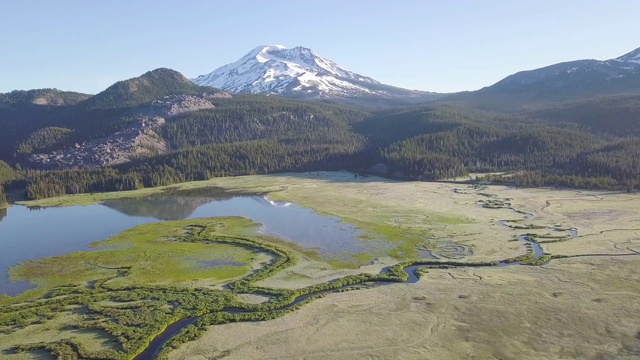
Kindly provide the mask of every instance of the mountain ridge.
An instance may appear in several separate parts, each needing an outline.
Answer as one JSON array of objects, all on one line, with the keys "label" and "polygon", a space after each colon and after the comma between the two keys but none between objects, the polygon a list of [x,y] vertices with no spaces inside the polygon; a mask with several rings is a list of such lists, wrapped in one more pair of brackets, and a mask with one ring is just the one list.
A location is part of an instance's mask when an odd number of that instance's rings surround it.
[{"label": "mountain ridge", "polygon": [[530,106],[540,102],[551,102],[568,101],[612,95],[635,94],[640,94],[640,47],[621,56],[606,60],[600,60],[588,59],[563,62],[535,69],[517,72],[502,79],[494,84],[475,91],[449,95],[445,100],[460,101],[485,107],[517,107],[525,105]]},{"label": "mountain ridge", "polygon": [[77,104],[91,97],[92,95],[69,91],[65,91],[54,88],[45,88],[41,89],[21,90],[16,90],[6,93],[0,93],[0,107],[5,107],[26,105],[45,106],[68,106]]},{"label": "mountain ridge", "polygon": [[80,103],[80,105],[89,108],[100,108],[104,107],[121,108],[137,106],[171,95],[196,95],[209,92],[215,92],[220,90],[209,87],[196,85],[179,72],[168,68],[159,68],[146,72],[140,76],[117,82],[101,92]]}]

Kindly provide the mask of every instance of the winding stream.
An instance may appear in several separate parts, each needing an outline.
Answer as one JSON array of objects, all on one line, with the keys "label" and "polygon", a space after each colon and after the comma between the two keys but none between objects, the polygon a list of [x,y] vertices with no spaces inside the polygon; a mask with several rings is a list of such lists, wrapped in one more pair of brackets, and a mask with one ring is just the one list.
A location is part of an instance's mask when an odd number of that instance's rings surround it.
[{"label": "winding stream", "polygon": [[[284,306],[269,311],[280,311],[289,309],[312,297],[339,292],[346,289],[351,289],[357,287],[364,287],[368,288],[380,286],[405,283],[403,284],[410,284],[415,283],[420,279],[417,274],[419,269],[433,267],[433,265],[411,265],[402,269],[407,275],[407,280],[403,282],[381,281],[370,282],[365,284],[347,285],[334,289],[320,291],[299,296],[290,303]],[[152,360],[156,358],[165,342],[169,340],[185,327],[196,322],[199,318],[193,317],[180,320],[171,324],[161,333],[155,337],[146,349],[133,359],[140,360]],[[543,256],[544,252],[540,245],[534,241],[527,239],[527,234],[521,234],[517,238],[533,250],[533,260],[536,260]],[[496,267],[517,266],[522,264],[519,262],[509,262],[504,260],[494,265],[469,264],[468,266],[479,267]],[[240,309],[224,309],[220,311],[232,314],[252,312]],[[512,211],[524,215],[526,221],[531,220],[534,215],[530,213],[522,212],[511,208]],[[514,229],[507,224],[509,220],[501,220],[497,223],[502,227]],[[569,237],[573,237],[577,236],[577,232],[574,228],[569,230]],[[441,265],[448,265],[444,261]],[[454,266],[457,267],[465,267],[463,266]]]}]

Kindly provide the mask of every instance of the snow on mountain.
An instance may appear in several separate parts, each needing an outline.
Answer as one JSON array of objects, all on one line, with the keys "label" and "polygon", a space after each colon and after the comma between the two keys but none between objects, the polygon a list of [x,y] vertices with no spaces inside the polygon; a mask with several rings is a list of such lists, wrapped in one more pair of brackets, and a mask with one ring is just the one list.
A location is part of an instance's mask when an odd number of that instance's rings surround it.
[{"label": "snow on mountain", "polygon": [[640,48],[639,48],[635,50],[622,56],[615,59],[612,60],[614,61],[625,62],[627,63],[640,64]]},{"label": "snow on mountain", "polygon": [[548,86],[554,89],[563,88],[573,86],[593,86],[600,82],[611,84],[613,80],[617,79],[636,78],[640,75],[640,48],[617,58],[602,61],[600,60],[580,60],[561,63],[537,69],[517,73],[507,77],[492,86],[485,88],[485,90],[500,89],[509,89],[522,86],[528,86],[545,83]]},{"label": "snow on mountain", "polygon": [[234,93],[274,94],[313,98],[343,98],[366,97],[391,99],[406,98],[421,98],[437,96],[432,93],[408,90],[385,85],[371,78],[355,73],[344,68],[332,61],[318,56],[310,49],[299,46],[289,49],[280,45],[257,47],[235,62],[221,67],[208,74],[199,76],[191,81],[199,85],[216,87]]}]

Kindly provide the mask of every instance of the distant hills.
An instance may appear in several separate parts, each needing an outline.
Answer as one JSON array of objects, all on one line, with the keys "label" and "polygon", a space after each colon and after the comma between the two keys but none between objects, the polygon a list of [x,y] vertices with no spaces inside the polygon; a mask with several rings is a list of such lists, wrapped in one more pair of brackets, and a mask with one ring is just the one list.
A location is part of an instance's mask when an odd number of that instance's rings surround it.
[{"label": "distant hills", "polygon": [[220,67],[209,73],[191,80],[197,84],[217,87],[233,93],[243,93],[277,95],[301,99],[344,101],[379,106],[425,103],[432,101],[458,101],[488,108],[515,108],[534,104],[581,99],[606,95],[629,94],[640,94],[640,48],[619,57],[605,61],[593,60],[578,60],[548,66],[543,68],[519,72],[509,76],[495,84],[476,91],[451,94],[445,94],[403,89],[383,84],[369,77],[352,72],[330,60],[319,56],[310,49],[300,46],[289,49],[282,46],[260,46],[251,51],[237,61]]},{"label": "distant hills", "polygon": [[3,94],[0,94],[0,107],[6,107],[19,105],[26,106],[30,105],[45,106],[61,106],[74,105],[88,99],[92,95],[73,92],[63,91],[56,89],[37,89],[28,91],[18,90]]},{"label": "distant hills", "polygon": [[43,169],[106,166],[129,162],[133,159],[166,152],[169,147],[157,132],[168,118],[184,112],[215,108],[210,99],[230,96],[225,92],[209,87],[197,86],[177,71],[161,68],[146,73],[138,77],[118,82],[101,92],[93,96],[49,89],[5,93],[0,99],[0,155],[5,159],[18,158],[25,166]]},{"label": "distant hills", "polygon": [[481,105],[497,107],[519,107],[544,102],[553,102],[582,99],[607,95],[632,94],[640,94],[640,47],[638,49],[616,58],[604,61],[596,60],[580,60],[561,63],[537,69],[519,72],[509,76],[495,84],[473,92],[454,94],[444,99],[448,100],[467,102],[474,105]]},{"label": "distant hills", "polygon": [[[478,171],[512,171],[515,175],[507,180],[526,185],[555,185],[617,189],[640,189],[640,50],[606,61],[588,60],[566,63],[515,74],[489,87],[473,92],[444,95],[393,88],[345,69],[305,48],[259,47],[232,65],[191,81],[175,70],[160,68],[117,83],[95,95],[46,89],[0,93],[0,159],[12,165],[0,173],[0,182],[12,188],[26,188],[27,197],[34,198],[82,192],[132,189],[214,177],[287,171],[344,170],[375,174],[401,179],[443,179]],[[11,168],[35,170],[28,172],[15,171]]]},{"label": "distant hills", "polygon": [[372,78],[348,70],[328,59],[318,56],[311,49],[299,46],[290,49],[279,45],[257,47],[235,62],[220,67],[209,73],[190,80],[175,70],[162,68],[147,72],[139,77],[118,82],[95,96],[53,89],[42,89],[12,92],[0,95],[0,108],[21,105],[66,106],[81,104],[85,108],[95,109],[106,108],[125,108],[139,105],[171,94],[194,95],[211,91],[212,87],[233,94],[247,94],[276,95],[294,99],[344,102],[377,107],[403,106],[437,101],[444,102],[460,102],[467,105],[500,110],[536,106],[547,103],[569,101],[609,95],[640,94],[640,48],[611,60],[579,60],[560,63],[537,69],[518,72],[480,90],[448,94],[411,90],[383,84]]}]

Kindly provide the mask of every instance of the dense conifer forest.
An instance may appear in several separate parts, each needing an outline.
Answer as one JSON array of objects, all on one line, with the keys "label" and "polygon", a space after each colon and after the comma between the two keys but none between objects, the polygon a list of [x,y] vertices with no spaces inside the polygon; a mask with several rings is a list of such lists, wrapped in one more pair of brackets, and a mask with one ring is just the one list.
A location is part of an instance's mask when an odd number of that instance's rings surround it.
[{"label": "dense conifer forest", "polygon": [[167,69],[159,69],[137,78],[117,83],[100,94],[93,96],[49,90],[38,91],[39,98],[55,99],[55,106],[34,104],[34,95],[8,93],[0,97],[0,158],[14,166],[0,163],[0,180],[8,189],[24,188],[28,200],[74,193],[136,189],[214,177],[294,171],[329,170],[347,170],[362,173],[374,168],[378,174],[401,179],[428,180],[447,179],[475,172],[508,172],[506,176],[493,176],[489,180],[515,183],[524,186],[565,186],[633,191],[640,189],[640,96],[612,96],[562,103],[538,105],[516,110],[481,110],[458,103],[434,103],[402,108],[377,109],[326,103],[290,100],[271,96],[242,95],[211,100],[215,108],[189,112],[173,117],[162,126],[157,135],[171,147],[168,153],[140,158],[128,163],[108,167],[44,171],[30,165],[28,158],[30,154],[58,149],[112,133],[132,122],[131,109],[170,94],[196,94],[218,90],[194,85],[179,74]]}]

